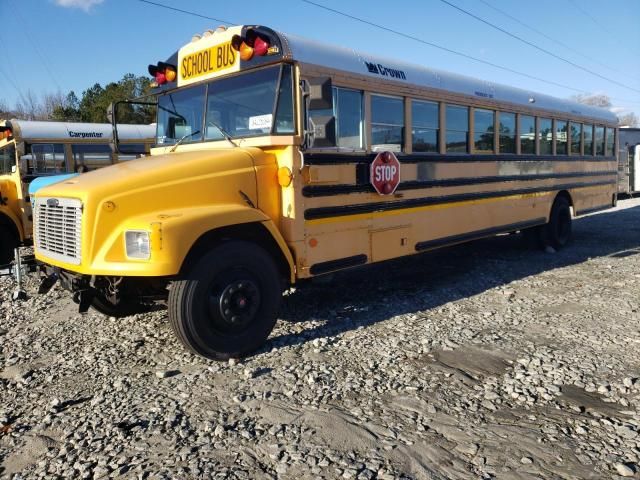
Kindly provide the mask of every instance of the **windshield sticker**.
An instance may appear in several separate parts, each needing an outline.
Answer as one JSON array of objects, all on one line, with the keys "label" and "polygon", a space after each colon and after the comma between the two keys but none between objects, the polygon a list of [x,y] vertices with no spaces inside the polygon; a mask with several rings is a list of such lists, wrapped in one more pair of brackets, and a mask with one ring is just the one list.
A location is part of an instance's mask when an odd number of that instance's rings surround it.
[{"label": "windshield sticker", "polygon": [[272,114],[266,114],[264,115],[253,116],[249,118],[249,129],[251,130],[266,129],[270,130],[272,125]]}]

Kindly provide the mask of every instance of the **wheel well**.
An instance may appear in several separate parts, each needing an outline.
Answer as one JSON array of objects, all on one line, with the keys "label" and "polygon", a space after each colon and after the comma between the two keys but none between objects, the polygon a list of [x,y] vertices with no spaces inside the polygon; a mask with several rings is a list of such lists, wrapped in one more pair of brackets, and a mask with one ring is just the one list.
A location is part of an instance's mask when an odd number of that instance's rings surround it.
[{"label": "wheel well", "polygon": [[0,228],[7,228],[14,237],[15,241],[19,243],[21,238],[18,230],[14,222],[9,217],[4,214],[0,213]]},{"label": "wheel well", "polygon": [[554,198],[554,203],[558,198],[562,198],[566,199],[574,213],[572,214],[575,215],[575,211],[574,204],[572,198],[570,194],[567,190],[563,190],[557,193],[555,200]]},{"label": "wheel well", "polygon": [[241,240],[253,243],[265,249],[273,258],[279,270],[287,283],[289,283],[291,274],[289,264],[276,241],[267,229],[260,222],[254,222],[242,224],[234,225],[223,227],[206,232],[193,244],[182,265],[180,274],[187,272],[200,257],[216,246],[222,243],[233,240]]}]

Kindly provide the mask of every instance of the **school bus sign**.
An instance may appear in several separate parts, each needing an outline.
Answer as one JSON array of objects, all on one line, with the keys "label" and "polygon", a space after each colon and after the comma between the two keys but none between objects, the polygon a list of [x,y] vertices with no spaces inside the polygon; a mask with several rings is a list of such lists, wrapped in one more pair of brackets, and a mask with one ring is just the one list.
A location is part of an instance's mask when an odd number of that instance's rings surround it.
[{"label": "school bus sign", "polygon": [[226,73],[234,68],[238,62],[238,55],[229,41],[222,44],[216,45],[184,56],[180,61],[179,71],[181,80],[186,81],[223,71]]},{"label": "school bus sign", "polygon": [[239,71],[240,67],[240,54],[232,45],[232,36],[242,32],[237,28],[231,28],[215,35],[206,36],[181,48],[178,55],[178,86],[184,86],[199,81]]}]

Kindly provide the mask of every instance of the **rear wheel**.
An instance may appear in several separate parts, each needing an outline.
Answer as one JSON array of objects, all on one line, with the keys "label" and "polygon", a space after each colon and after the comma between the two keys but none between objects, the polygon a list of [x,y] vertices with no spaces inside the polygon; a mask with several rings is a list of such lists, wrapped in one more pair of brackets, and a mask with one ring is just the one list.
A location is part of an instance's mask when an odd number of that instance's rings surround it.
[{"label": "rear wheel", "polygon": [[210,359],[221,360],[245,355],[259,348],[267,339],[275,324],[282,296],[282,280],[274,261],[262,248],[249,242],[235,241],[220,245],[202,257],[185,277],[171,285],[168,304],[170,321],[177,336],[185,346],[195,353]]},{"label": "rear wheel", "polygon": [[550,215],[549,222],[542,227],[541,236],[544,246],[550,246],[556,249],[560,249],[564,247],[570,242],[572,235],[572,221],[570,205],[568,200],[564,197],[557,197],[552,207]]}]

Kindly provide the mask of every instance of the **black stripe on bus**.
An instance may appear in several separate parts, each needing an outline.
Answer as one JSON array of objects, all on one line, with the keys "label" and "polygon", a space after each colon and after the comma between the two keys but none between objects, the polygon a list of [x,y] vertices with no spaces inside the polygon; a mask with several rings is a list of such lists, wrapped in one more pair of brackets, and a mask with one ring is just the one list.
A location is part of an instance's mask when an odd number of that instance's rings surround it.
[{"label": "black stripe on bus", "polygon": [[[452,187],[478,185],[482,184],[519,181],[533,181],[553,179],[617,175],[617,170],[613,171],[585,172],[556,173],[531,175],[519,175],[455,178],[435,180],[413,180],[400,183],[397,190],[408,190],[439,187]],[[355,193],[359,193],[376,192],[370,183],[366,183],[362,182],[354,185],[345,184],[335,185],[310,185],[303,187],[302,192],[303,196],[308,197],[322,197]]]},{"label": "black stripe on bus", "polygon": [[533,227],[547,223],[546,219],[542,217],[534,220],[510,224],[476,231],[463,234],[446,237],[428,241],[418,242],[415,246],[416,251],[420,251],[452,245],[468,241],[475,240],[495,235],[502,233],[506,233]]},{"label": "black stripe on bus", "polygon": [[364,254],[323,262],[315,264],[310,267],[310,274],[317,275],[345,268],[366,264],[368,257]]},{"label": "black stripe on bus", "polygon": [[[558,162],[588,161],[593,162],[607,162],[616,161],[616,157],[604,156],[574,155],[539,155],[525,154],[521,155],[511,154],[407,154],[397,153],[396,156],[401,163],[411,164],[424,162],[429,163],[492,162],[510,162],[514,161],[525,162],[551,161]],[[369,164],[376,157],[377,153],[359,153],[353,154],[330,152],[304,153],[304,165]]]},{"label": "black stripe on bus", "polygon": [[329,207],[318,207],[305,210],[304,215],[305,220],[310,220],[377,212],[398,210],[415,207],[439,205],[464,201],[496,198],[505,196],[527,194],[594,186],[611,185],[611,182],[589,182],[547,186],[541,187],[485,192],[478,192],[463,194],[456,194],[433,197],[427,197],[397,201],[379,202]]}]

